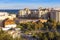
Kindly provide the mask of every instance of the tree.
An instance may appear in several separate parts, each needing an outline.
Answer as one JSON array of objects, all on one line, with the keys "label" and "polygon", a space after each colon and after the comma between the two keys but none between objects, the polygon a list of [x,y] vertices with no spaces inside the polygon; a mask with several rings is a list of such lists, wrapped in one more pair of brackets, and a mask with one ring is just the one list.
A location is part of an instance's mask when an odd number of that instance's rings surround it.
[{"label": "tree", "polygon": [[56,21],[54,19],[52,22],[52,29],[56,30],[57,26]]},{"label": "tree", "polygon": [[45,26],[40,22],[37,24],[36,22],[35,27],[36,28],[34,29],[39,30]]},{"label": "tree", "polygon": [[40,39],[42,40],[43,38],[43,33],[40,32],[37,34],[39,38]]},{"label": "tree", "polygon": [[22,27],[19,23],[17,26],[17,28],[21,28],[19,29],[23,30],[23,25]]},{"label": "tree", "polygon": [[54,36],[56,40],[60,40],[60,33],[56,31],[54,32]]},{"label": "tree", "polygon": [[0,33],[0,40],[13,40],[12,36],[11,36],[7,33],[1,30]]},{"label": "tree", "polygon": [[45,34],[43,40],[48,40],[48,38],[46,36]]},{"label": "tree", "polygon": [[49,39],[52,40],[53,40],[54,36],[54,33],[53,32],[49,32],[48,35],[49,35]]}]

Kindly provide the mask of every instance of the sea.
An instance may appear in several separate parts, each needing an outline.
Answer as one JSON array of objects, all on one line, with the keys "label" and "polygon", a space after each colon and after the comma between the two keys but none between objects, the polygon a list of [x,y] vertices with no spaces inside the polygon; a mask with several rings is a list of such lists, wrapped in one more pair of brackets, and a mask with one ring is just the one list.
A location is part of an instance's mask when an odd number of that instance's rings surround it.
[{"label": "sea", "polygon": [[[23,10],[21,9],[0,9],[0,12],[7,12],[13,14],[17,14],[19,10]],[[36,9],[29,9],[32,10],[38,10]]]},{"label": "sea", "polygon": [[17,14],[19,10],[19,9],[12,10],[8,9],[10,10],[6,9],[8,10],[0,10],[0,12],[7,12],[11,14]]}]

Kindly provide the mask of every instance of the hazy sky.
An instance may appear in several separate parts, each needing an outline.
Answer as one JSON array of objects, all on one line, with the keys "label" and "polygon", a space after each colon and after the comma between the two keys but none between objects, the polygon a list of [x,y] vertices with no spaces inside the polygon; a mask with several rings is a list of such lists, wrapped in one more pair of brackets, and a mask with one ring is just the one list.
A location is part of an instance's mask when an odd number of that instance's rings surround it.
[{"label": "hazy sky", "polygon": [[60,7],[60,0],[0,0],[0,9],[20,9],[28,7],[29,8],[33,8],[46,7]]}]

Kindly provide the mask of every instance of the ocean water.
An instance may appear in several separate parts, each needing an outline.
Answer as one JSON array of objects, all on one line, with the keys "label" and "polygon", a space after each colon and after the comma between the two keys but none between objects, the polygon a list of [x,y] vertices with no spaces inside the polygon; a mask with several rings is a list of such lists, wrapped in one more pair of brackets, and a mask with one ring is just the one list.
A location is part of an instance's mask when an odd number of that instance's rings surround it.
[{"label": "ocean water", "polygon": [[7,12],[13,14],[17,14],[19,10],[0,10],[0,12]]},{"label": "ocean water", "polygon": [[[21,9],[0,9],[0,12],[6,12],[10,13],[17,14],[19,10],[23,10]],[[37,9],[29,9],[32,11],[37,11]]]}]

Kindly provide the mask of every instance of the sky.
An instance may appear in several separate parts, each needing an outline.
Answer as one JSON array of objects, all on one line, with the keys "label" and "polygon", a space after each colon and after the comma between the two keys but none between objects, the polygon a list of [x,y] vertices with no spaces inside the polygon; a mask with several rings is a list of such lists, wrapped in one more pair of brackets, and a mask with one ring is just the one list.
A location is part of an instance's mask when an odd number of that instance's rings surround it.
[{"label": "sky", "polygon": [[52,7],[60,8],[60,0],[0,0],[0,9],[21,9],[28,8],[35,9],[41,7],[47,8]]}]

